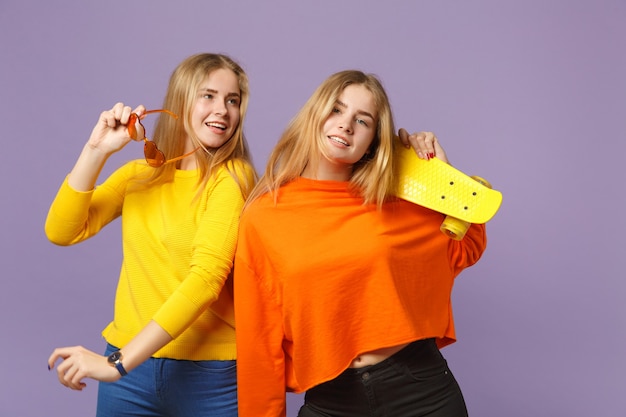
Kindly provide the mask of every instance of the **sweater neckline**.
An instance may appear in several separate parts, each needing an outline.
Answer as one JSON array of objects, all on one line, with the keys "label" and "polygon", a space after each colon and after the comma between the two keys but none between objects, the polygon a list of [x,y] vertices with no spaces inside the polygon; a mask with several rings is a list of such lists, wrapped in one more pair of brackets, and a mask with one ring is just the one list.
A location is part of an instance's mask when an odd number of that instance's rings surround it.
[{"label": "sweater neckline", "polygon": [[322,180],[314,179],[303,177],[298,177],[292,181],[297,185],[307,187],[319,189],[332,190],[346,190],[349,186],[349,181]]},{"label": "sweater neckline", "polygon": [[178,178],[193,178],[197,177],[199,173],[199,169],[186,170],[176,169],[175,172],[175,177]]}]

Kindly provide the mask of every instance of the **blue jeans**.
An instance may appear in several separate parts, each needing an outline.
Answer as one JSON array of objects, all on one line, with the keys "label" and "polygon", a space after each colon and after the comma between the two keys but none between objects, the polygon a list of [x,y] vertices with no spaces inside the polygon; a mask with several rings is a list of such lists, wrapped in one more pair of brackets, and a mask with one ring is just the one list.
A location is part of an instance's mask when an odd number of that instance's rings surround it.
[{"label": "blue jeans", "polygon": [[380,363],[362,368],[349,368],[334,379],[314,387],[306,392],[304,405],[299,412],[298,417],[380,417],[384,416],[403,417],[467,417],[466,405],[459,387],[435,343],[434,338],[414,342]]},{"label": "blue jeans", "polygon": [[[123,417],[127,416],[162,417],[198,417],[202,416],[229,417],[237,417],[236,361],[196,361],[150,358],[116,382],[99,384],[98,396],[97,417]],[[118,349],[108,344],[105,355],[108,355]]]}]

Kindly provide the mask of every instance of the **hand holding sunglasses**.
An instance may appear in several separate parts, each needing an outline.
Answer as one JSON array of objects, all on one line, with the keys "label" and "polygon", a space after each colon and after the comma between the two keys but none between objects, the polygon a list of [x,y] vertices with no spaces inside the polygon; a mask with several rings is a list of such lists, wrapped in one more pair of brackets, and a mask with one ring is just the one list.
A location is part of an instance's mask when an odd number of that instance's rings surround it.
[{"label": "hand holding sunglasses", "polygon": [[[198,147],[192,151],[181,156],[166,160],[164,153],[158,149],[156,143],[146,137],[145,132],[146,130],[141,121],[146,115],[156,113],[164,113],[177,119],[177,115],[168,110],[162,109],[156,110],[146,110],[140,117],[135,113],[131,113],[127,125],[129,136],[134,140],[144,140],[144,154],[147,164],[156,168],[168,163],[174,162],[180,160],[189,156],[196,152],[201,147]],[[136,126],[137,122],[142,127],[143,134],[138,131]]]}]

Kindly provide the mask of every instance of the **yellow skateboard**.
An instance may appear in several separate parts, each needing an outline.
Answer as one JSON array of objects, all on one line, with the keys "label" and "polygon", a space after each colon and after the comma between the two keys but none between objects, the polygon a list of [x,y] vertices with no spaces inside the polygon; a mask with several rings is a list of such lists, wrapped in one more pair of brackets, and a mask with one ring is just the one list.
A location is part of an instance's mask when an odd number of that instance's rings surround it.
[{"label": "yellow skateboard", "polygon": [[471,223],[483,224],[490,220],[498,210],[502,201],[502,195],[499,191],[491,189],[491,185],[485,180],[479,177],[471,177],[437,158],[426,160],[420,159],[415,153],[414,149],[398,145],[396,151],[395,156],[398,167],[398,184],[395,195],[403,199],[447,215],[441,227],[442,232],[456,240],[461,240],[464,236]]}]

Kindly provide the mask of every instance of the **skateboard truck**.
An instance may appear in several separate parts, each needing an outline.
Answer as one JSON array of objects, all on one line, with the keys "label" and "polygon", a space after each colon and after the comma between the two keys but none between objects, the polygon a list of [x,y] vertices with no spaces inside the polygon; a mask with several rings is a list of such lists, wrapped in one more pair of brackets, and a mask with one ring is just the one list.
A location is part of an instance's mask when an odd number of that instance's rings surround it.
[{"label": "skateboard truck", "polygon": [[[445,217],[445,218],[440,227],[440,230],[450,238],[458,241],[462,240],[465,235],[471,224],[471,223],[457,218],[450,215]],[[478,176],[471,176],[471,178],[492,190],[491,184],[486,180]]]}]

